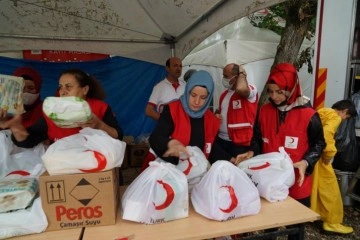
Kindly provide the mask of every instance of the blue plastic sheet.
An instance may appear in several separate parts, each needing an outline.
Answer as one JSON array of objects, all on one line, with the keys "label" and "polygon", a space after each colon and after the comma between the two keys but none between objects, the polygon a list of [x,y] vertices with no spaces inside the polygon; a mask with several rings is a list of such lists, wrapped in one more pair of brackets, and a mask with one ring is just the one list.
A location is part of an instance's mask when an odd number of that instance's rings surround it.
[{"label": "blue plastic sheet", "polygon": [[48,96],[54,96],[58,85],[58,80],[62,71],[73,68],[79,68],[98,79],[102,84],[106,92],[107,96],[105,100],[111,107],[117,118],[123,130],[125,135],[131,135],[135,137],[142,135],[147,135],[151,133],[155,126],[156,122],[145,115],[145,108],[154,85],[163,79],[167,75],[164,66],[128,58],[120,57],[114,57],[102,60],[83,62],[44,62],[29,60],[6,58],[8,57],[0,57],[0,74],[12,75],[15,69],[20,66],[29,66],[34,68],[42,75],[42,84],[41,95],[42,99]]}]

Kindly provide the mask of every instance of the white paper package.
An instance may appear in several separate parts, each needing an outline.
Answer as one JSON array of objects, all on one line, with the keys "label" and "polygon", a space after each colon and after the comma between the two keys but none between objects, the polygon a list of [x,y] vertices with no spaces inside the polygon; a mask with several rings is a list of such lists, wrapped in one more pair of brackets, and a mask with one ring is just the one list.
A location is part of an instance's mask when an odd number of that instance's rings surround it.
[{"label": "white paper package", "polygon": [[10,117],[16,113],[22,113],[23,111],[21,107],[23,103],[22,102],[22,97],[21,95],[23,90],[24,84],[24,79],[21,77],[0,74],[0,108],[5,109]]},{"label": "white paper package", "polygon": [[89,120],[91,117],[92,112],[89,105],[83,98],[77,97],[69,96],[71,97],[48,97],[44,99],[43,106],[43,110],[46,115],[59,127],[66,128],[71,128],[78,127],[80,123],[83,123]]},{"label": "white paper package", "polygon": [[184,174],[175,168],[174,164],[156,161],[151,161],[149,167],[144,171],[129,185],[124,194],[121,201],[123,214],[122,219],[148,224],[155,224],[188,217],[188,211],[189,205],[187,180]]},{"label": "white paper package", "polygon": [[4,179],[0,180],[0,213],[8,212],[13,210],[24,209],[31,203],[38,191],[38,181],[34,178],[26,178],[20,177],[22,178],[8,179]]},{"label": "white paper package", "polygon": [[292,161],[288,155],[285,151],[283,147],[281,147],[278,152],[267,153],[265,154],[261,154],[242,162],[237,166],[248,174],[248,175],[254,183],[259,191],[260,196],[271,202],[281,201],[286,199],[289,193],[289,188],[293,185],[295,180],[295,176],[294,169]]},{"label": "white paper package", "polygon": [[261,207],[260,198],[258,191],[247,175],[241,170],[228,161],[220,160],[214,163],[199,183],[194,186],[191,192],[191,201],[196,212],[210,219],[221,221],[224,221],[249,215],[253,215],[259,213]]}]

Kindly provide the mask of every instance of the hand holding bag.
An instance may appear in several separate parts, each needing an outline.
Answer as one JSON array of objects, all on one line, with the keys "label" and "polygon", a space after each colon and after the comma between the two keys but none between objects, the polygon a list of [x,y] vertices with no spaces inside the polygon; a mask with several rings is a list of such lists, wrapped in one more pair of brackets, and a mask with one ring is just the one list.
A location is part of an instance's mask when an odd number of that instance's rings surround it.
[{"label": "hand holding bag", "polygon": [[263,154],[261,154],[242,162],[238,164],[238,167],[244,171],[250,178],[254,183],[258,190],[259,190],[260,196],[271,202],[281,201],[287,198],[289,192],[289,188],[294,184],[295,178],[294,169],[292,161],[288,155],[285,151],[283,147],[279,147],[279,152],[275,152]]}]

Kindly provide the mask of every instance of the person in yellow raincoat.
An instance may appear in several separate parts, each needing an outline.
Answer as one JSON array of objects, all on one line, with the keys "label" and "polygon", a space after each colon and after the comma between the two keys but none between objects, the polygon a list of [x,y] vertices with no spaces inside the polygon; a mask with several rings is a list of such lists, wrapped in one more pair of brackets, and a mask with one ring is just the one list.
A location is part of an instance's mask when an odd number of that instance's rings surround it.
[{"label": "person in yellow raincoat", "polygon": [[325,231],[343,234],[348,234],[353,232],[353,228],[343,225],[343,204],[341,194],[335,173],[333,168],[331,162],[337,151],[335,144],[335,140],[334,136],[337,129],[342,120],[350,118],[357,115],[356,109],[354,103],[350,100],[342,100],[337,102],[330,108],[323,108],[318,110],[319,115],[323,126],[324,135],[327,146],[323,151],[321,157],[314,167],[313,176],[313,181],[311,199],[311,209],[319,214],[323,222],[323,228]]}]

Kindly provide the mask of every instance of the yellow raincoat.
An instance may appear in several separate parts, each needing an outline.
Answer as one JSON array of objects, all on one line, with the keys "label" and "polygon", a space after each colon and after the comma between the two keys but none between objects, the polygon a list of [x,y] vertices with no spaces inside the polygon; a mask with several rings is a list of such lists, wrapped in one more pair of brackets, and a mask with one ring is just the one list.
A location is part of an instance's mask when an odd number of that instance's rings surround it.
[{"label": "yellow raincoat", "polygon": [[324,222],[335,224],[342,223],[343,219],[343,204],[339,187],[334,170],[330,161],[335,155],[337,151],[335,145],[334,135],[341,121],[340,117],[334,109],[328,108],[323,108],[318,110],[323,127],[325,140],[327,145],[323,151],[321,157],[314,167],[313,176],[313,182],[311,198],[311,209],[319,214]]}]

